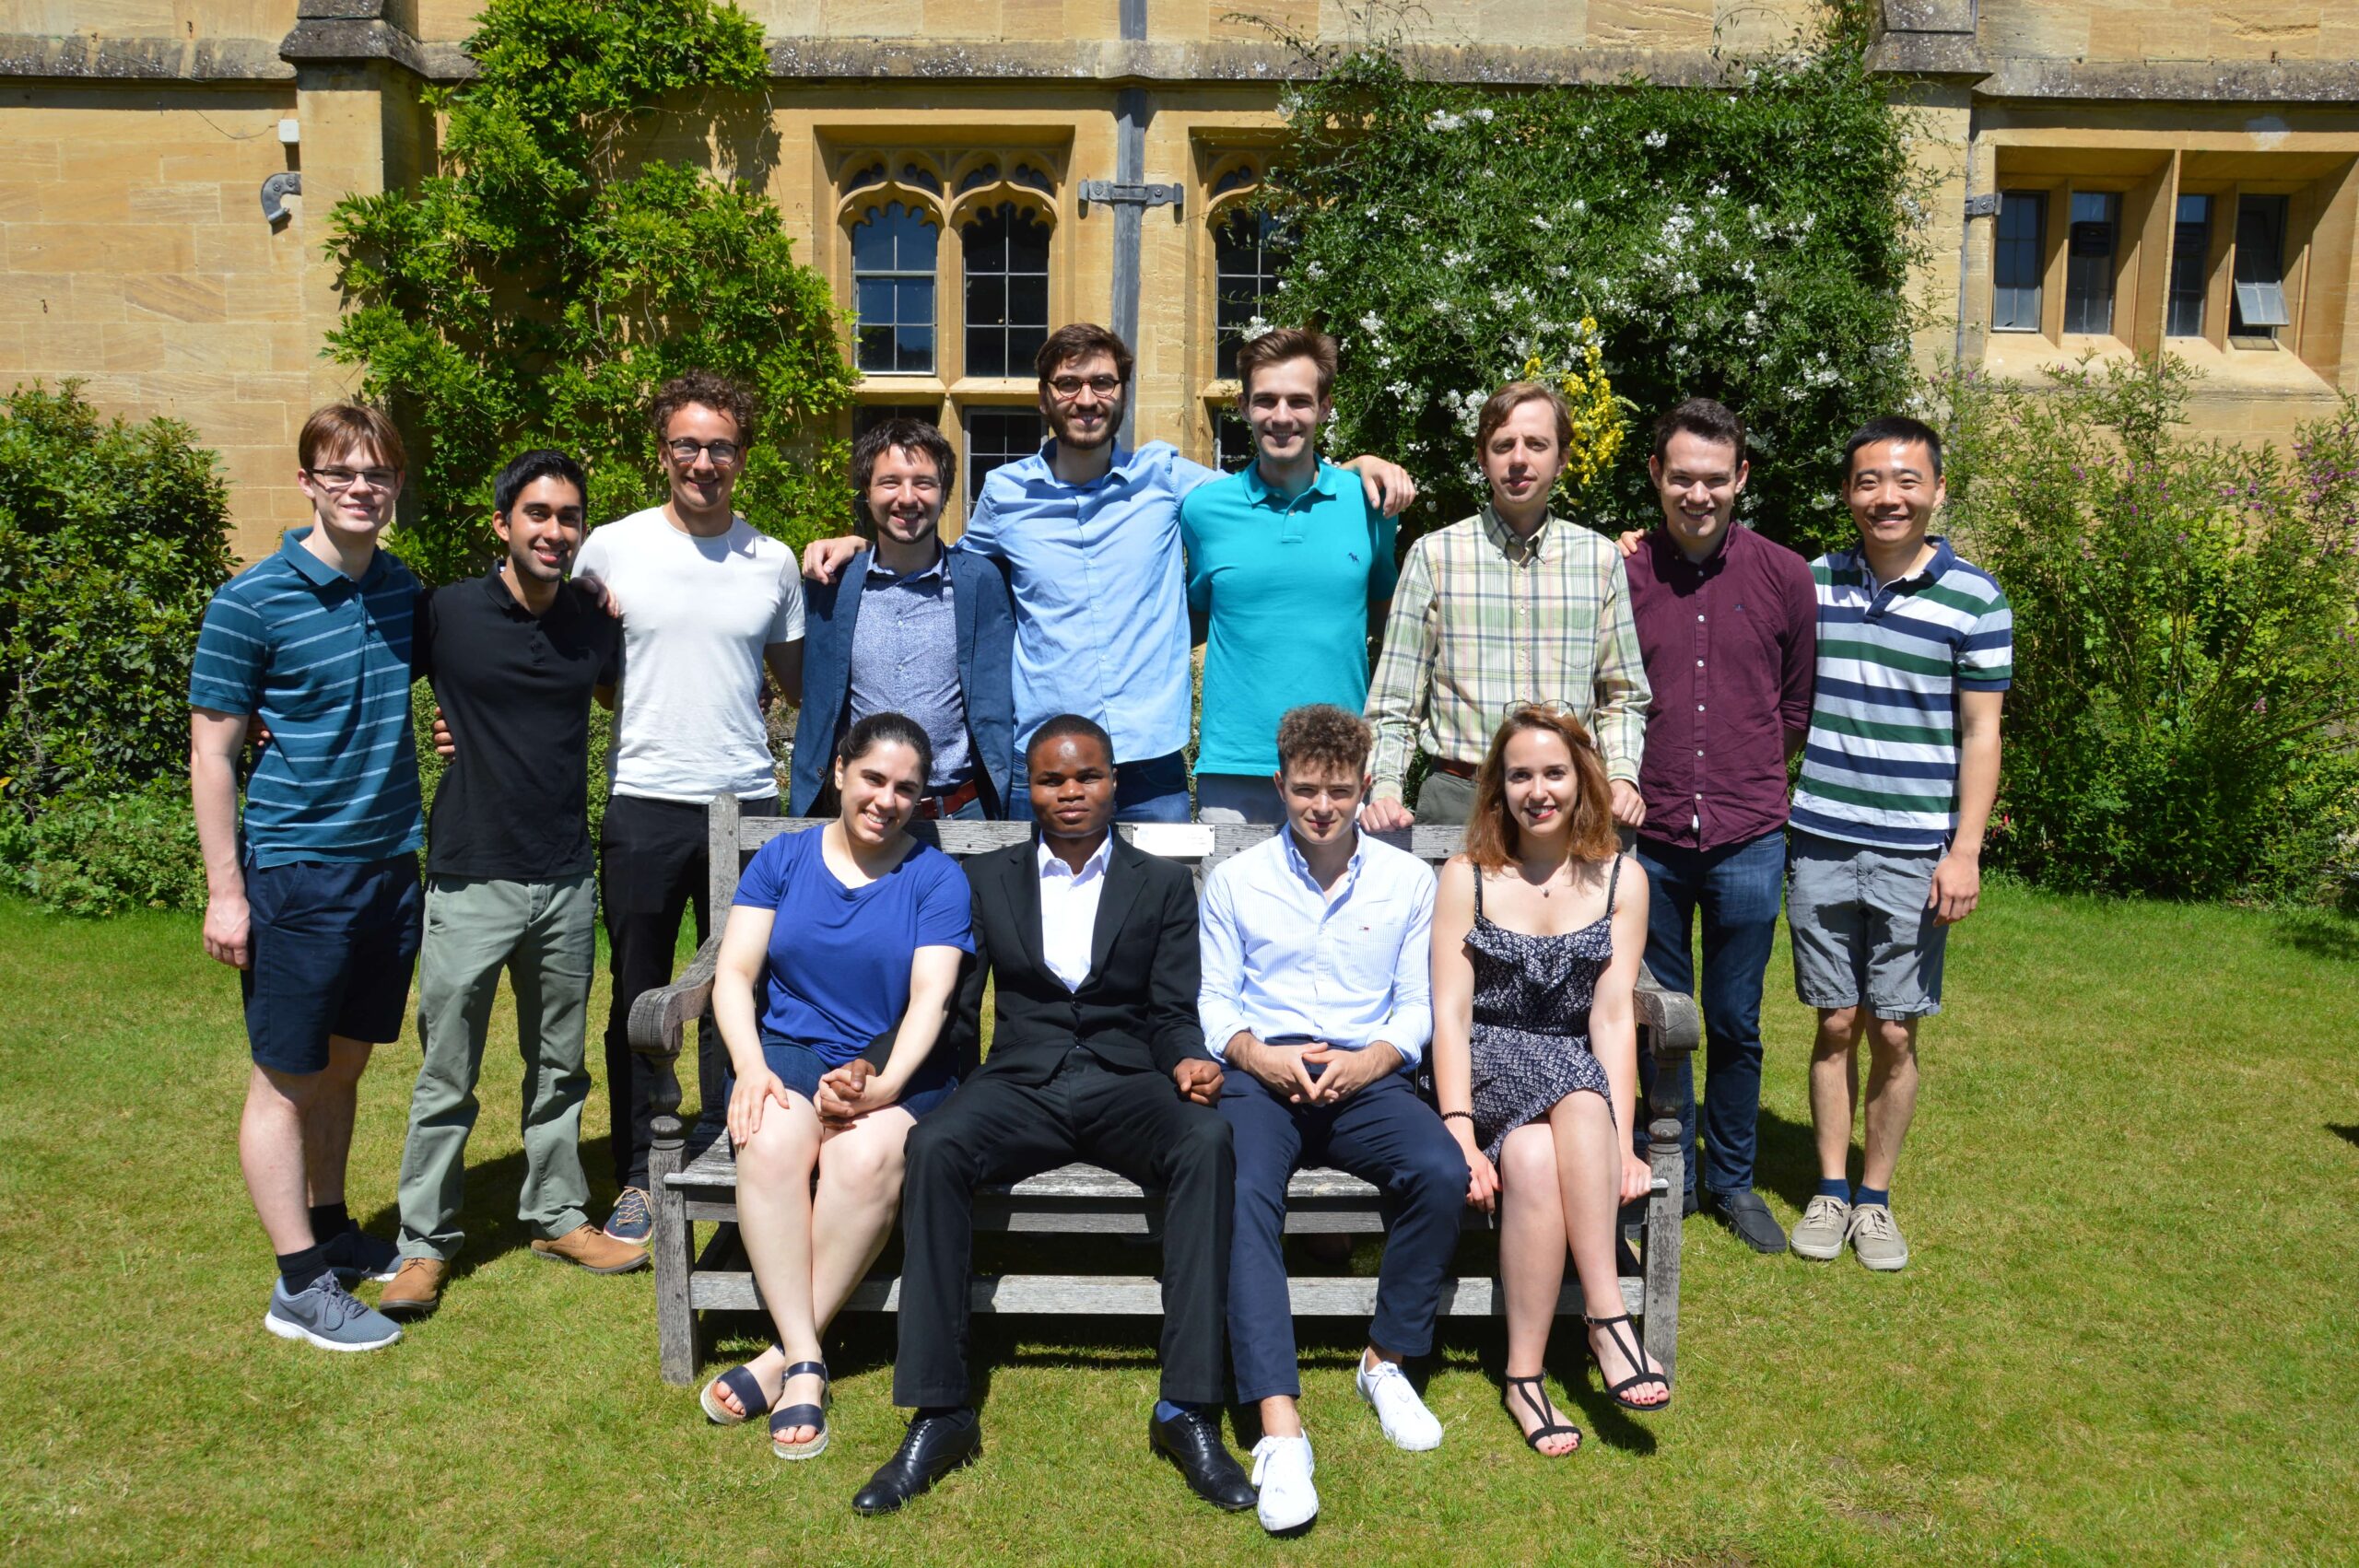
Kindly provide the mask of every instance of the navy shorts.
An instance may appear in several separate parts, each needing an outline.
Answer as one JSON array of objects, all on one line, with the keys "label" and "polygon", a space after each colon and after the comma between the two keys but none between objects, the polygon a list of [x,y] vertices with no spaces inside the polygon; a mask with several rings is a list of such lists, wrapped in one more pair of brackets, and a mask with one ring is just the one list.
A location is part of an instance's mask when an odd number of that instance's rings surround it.
[{"label": "navy shorts", "polygon": [[[790,1092],[815,1102],[821,1077],[842,1063],[829,1063],[813,1048],[774,1035],[766,1035],[761,1042],[766,1064]],[[912,1077],[897,1104],[918,1120],[941,1105],[957,1086],[958,1081],[936,1050]],[[724,1099],[735,1089],[733,1072],[723,1091]]]},{"label": "navy shorts", "polygon": [[399,1038],[420,942],[423,902],[417,856],[404,853],[382,860],[358,863],[302,862],[245,869],[250,915],[250,966],[241,973],[241,989],[252,1059],[266,1070],[296,1075],[317,1073],[328,1065],[331,1035],[376,1045]]}]

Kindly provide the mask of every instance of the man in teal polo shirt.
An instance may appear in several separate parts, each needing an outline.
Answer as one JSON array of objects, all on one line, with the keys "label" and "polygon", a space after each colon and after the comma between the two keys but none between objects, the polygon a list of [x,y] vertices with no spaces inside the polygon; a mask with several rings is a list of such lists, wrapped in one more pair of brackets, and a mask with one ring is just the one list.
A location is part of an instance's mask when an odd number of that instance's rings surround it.
[{"label": "man in teal polo shirt", "polygon": [[1319,332],[1282,327],[1250,340],[1239,348],[1240,405],[1255,438],[1256,462],[1245,470],[1190,492],[1180,510],[1190,611],[1205,630],[1206,649],[1196,784],[1198,819],[1215,823],[1281,823],[1285,819],[1276,790],[1278,719],[1290,708],[1320,702],[1358,712],[1367,697],[1369,633],[1382,623],[1397,575],[1394,521],[1368,506],[1358,480],[1318,457],[1316,435],[1332,412],[1330,396],[1338,364],[1335,342]]}]

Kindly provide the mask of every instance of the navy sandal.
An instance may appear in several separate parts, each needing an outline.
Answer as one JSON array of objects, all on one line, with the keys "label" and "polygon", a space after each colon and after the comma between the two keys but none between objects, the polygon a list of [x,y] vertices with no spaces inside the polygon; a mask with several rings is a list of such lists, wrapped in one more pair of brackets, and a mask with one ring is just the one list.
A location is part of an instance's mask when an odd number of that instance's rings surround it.
[{"label": "navy sandal", "polygon": [[[762,1393],[757,1377],[746,1364],[740,1364],[721,1374],[705,1387],[698,1397],[702,1410],[710,1423],[726,1426],[740,1424],[769,1410],[774,1400]],[[724,1388],[735,1396],[743,1413],[734,1413],[718,1400],[715,1391]]]},{"label": "navy sandal", "polygon": [[[1618,1405],[1636,1411],[1650,1413],[1667,1410],[1671,1401],[1671,1379],[1666,1372],[1646,1370],[1649,1364],[1627,1314],[1606,1317],[1585,1317],[1590,1328],[1605,1329],[1607,1339],[1635,1371],[1633,1375],[1609,1386],[1605,1391]],[[1625,1390],[1644,1383],[1661,1383],[1664,1389],[1664,1398],[1653,1403],[1642,1403],[1625,1397]],[[1604,1376],[1602,1360],[1591,1347],[1592,1359],[1598,1363],[1602,1381]]]},{"label": "navy sandal", "polygon": [[[1522,1377],[1507,1375],[1502,1392],[1502,1404],[1520,1429],[1521,1424],[1508,1398],[1510,1392],[1520,1394],[1529,1408],[1540,1418],[1541,1425],[1524,1435],[1527,1445],[1545,1458],[1564,1458],[1579,1449],[1583,1434],[1579,1427],[1555,1421],[1553,1406],[1547,1398],[1543,1375]],[[1541,1442],[1552,1437],[1568,1434],[1574,1439],[1574,1446],[1559,1454],[1549,1454],[1540,1448]]]},{"label": "navy sandal", "polygon": [[[781,1382],[781,1398],[786,1382],[803,1375],[816,1375],[824,1380],[820,1402],[799,1404],[773,1411],[769,1419],[773,1454],[780,1459],[793,1461],[815,1458],[825,1451],[830,1439],[826,1419],[826,1407],[831,1396],[825,1385],[828,1375],[823,1361],[807,1361],[790,1364]],[[815,1436],[801,1445],[792,1445],[780,1441],[777,1433],[798,1425],[815,1428]]]}]

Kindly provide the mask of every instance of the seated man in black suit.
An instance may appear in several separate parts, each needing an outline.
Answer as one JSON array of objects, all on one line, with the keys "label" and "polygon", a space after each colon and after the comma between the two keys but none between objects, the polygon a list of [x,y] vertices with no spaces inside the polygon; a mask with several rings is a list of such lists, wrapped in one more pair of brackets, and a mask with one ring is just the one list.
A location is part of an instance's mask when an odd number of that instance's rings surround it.
[{"label": "seated man in black suit", "polygon": [[1254,1507],[1255,1491],[1220,1437],[1216,1412],[1226,1391],[1223,1333],[1233,1216],[1233,1168],[1228,1126],[1215,1109],[1222,1071],[1206,1052],[1196,1009],[1199,977],[1198,908],[1191,872],[1112,837],[1116,762],[1105,731],[1085,717],[1050,718],[1030,739],[1027,758],[1038,839],[969,860],[977,960],[959,995],[964,1028],[972,1031],[986,975],[996,975],[996,1024],[991,1054],[945,1106],[921,1123],[908,1143],[902,1216],[905,1241],[894,1400],[916,1411],[898,1451],[852,1500],[863,1515],[894,1510],[980,1453],[967,1366],[973,1194],[980,1185],[1011,1182],[1083,1159],[1165,1192],[1161,1396],[1149,1425],[1152,1448],[1174,1460],[1198,1495],[1228,1511]]}]

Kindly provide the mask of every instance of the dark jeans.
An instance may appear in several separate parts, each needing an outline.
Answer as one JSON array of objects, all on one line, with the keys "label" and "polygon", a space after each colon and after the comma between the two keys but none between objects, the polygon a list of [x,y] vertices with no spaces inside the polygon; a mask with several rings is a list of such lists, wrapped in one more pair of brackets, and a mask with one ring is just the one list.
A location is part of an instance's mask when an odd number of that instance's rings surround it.
[{"label": "dark jeans", "polygon": [[1215,1110],[1183,1099],[1164,1072],[1114,1072],[1076,1048],[1043,1085],[1023,1084],[985,1071],[967,1081],[942,1108],[920,1122],[908,1140],[901,1216],[905,1247],[893,1399],[906,1408],[968,1403],[968,1315],[974,1191],[980,1185],[1013,1182],[1076,1160],[1088,1160],[1165,1195],[1162,1279],[1161,1394],[1176,1403],[1217,1403],[1225,1395],[1222,1341],[1234,1201],[1229,1126]]},{"label": "dark jeans", "polygon": [[[601,907],[610,948],[611,1001],[604,1043],[614,1176],[618,1187],[647,1187],[650,1152],[652,1074],[630,1047],[627,1027],[631,1006],[641,993],[670,983],[683,911],[692,915],[699,945],[708,936],[709,860],[705,805],[616,795],[607,802],[600,840]],[[728,1062],[717,1040],[700,1040],[698,1064],[699,1098],[707,1106],[720,1107]],[[777,815],[778,800],[741,801],[742,815]]]},{"label": "dark jeans", "polygon": [[[1762,1059],[1759,1022],[1765,970],[1774,941],[1785,869],[1785,835],[1779,829],[1748,841],[1697,851],[1639,837],[1636,852],[1649,877],[1650,902],[1646,964],[1664,989],[1697,995],[1705,1031],[1706,1084],[1702,1104],[1702,1186],[1708,1193],[1733,1194],[1754,1186]],[[1683,1059],[1682,1139],[1688,1199],[1695,1198],[1698,1177],[1697,1117],[1691,1060]],[[1703,983],[1698,994],[1690,945],[1694,917],[1701,908]],[[1633,1132],[1640,1154],[1648,1146],[1643,1118]]]},{"label": "dark jeans", "polygon": [[1218,1109],[1230,1129],[1236,1164],[1236,1216],[1227,1304],[1229,1340],[1239,1402],[1301,1394],[1283,1243],[1288,1182],[1295,1170],[1306,1164],[1337,1166],[1379,1187],[1388,1227],[1369,1341],[1398,1355],[1423,1355],[1431,1350],[1441,1283],[1460,1237],[1469,1178],[1467,1164],[1455,1141],[1432,1108],[1417,1098],[1408,1074],[1398,1071],[1370,1083],[1338,1105],[1314,1106],[1287,1105],[1250,1073],[1226,1072]]},{"label": "dark jeans", "polygon": [[[1185,823],[1190,820],[1189,778],[1183,754],[1176,752],[1158,757],[1116,765],[1116,820]],[[1028,775],[1020,757],[1011,780],[1011,820],[1028,822],[1035,820],[1028,792]]]}]

